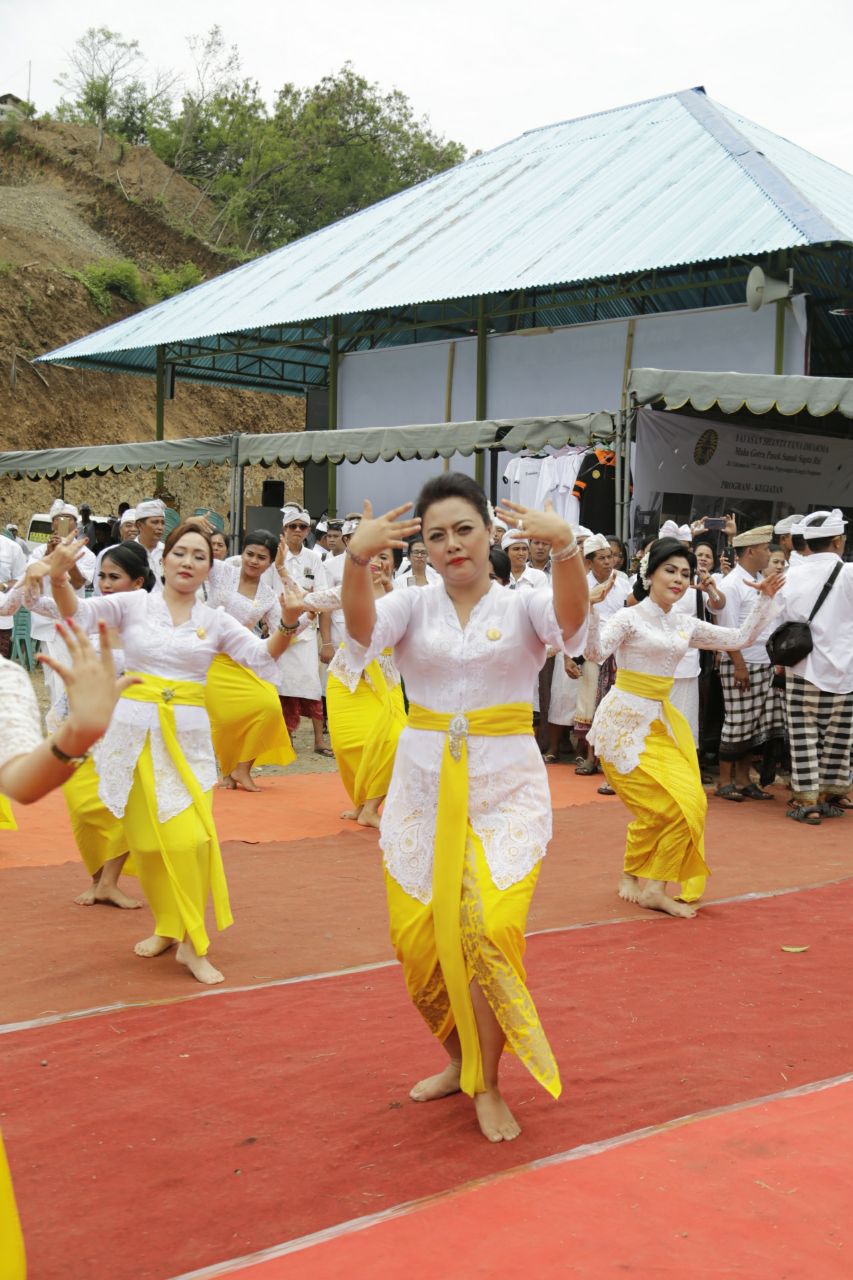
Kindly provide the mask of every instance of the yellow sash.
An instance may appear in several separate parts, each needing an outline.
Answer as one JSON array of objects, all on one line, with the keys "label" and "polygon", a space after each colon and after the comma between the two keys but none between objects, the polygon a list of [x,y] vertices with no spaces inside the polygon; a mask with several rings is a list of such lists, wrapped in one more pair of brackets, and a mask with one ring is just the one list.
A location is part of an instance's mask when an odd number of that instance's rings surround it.
[{"label": "yellow sash", "polygon": [[369,678],[368,685],[377,698],[381,706],[381,712],[366,738],[354,779],[354,802],[358,807],[373,796],[378,786],[380,795],[386,794],[390,781],[399,735],[406,723],[406,718],[392,697],[379,662],[375,659],[365,667],[364,675]]},{"label": "yellow sash", "polygon": [[[220,847],[209,803],[185,757],[177,736],[174,706],[190,706],[205,707],[205,687],[197,682],[171,681],[145,673],[127,671],[128,675],[136,677],[142,682],[123,691],[122,698],[157,704],[159,724],[168,753],[191,799],[196,813],[210,841],[210,882],[217,925],[221,931],[233,922]],[[159,835],[159,823],[155,823],[162,855],[190,938],[204,937],[204,921],[172,870],[168,850]]]},{"label": "yellow sash", "polygon": [[[674,684],[674,677],[653,676],[619,668],[616,678],[616,687],[627,693],[660,702],[663,713],[677,746],[694,773],[696,782],[701,790],[701,774],[694,739],[688,722],[682,713],[668,701]],[[704,806],[700,811],[689,803],[687,797],[675,795],[676,801],[682,809],[695,843],[701,854],[704,848]],[[679,896],[686,901],[698,901],[704,891],[706,876],[696,876],[682,883],[682,891]],[[662,784],[666,787],[666,781],[661,779]]]},{"label": "yellow sash", "polygon": [[412,729],[446,732],[440,775],[434,853],[433,886],[433,917],[437,952],[462,1048],[461,1089],[470,1095],[485,1090],[479,1041],[471,1000],[468,976],[461,942],[460,913],[463,874],[469,817],[468,810],[469,784],[467,753],[467,736],[500,736],[532,734],[532,706],[528,703],[505,704],[452,715],[433,711],[412,703],[409,708],[408,725]]},{"label": "yellow sash", "polygon": [[7,797],[0,794],[0,830],[17,830],[17,824],[12,811],[11,805]]}]

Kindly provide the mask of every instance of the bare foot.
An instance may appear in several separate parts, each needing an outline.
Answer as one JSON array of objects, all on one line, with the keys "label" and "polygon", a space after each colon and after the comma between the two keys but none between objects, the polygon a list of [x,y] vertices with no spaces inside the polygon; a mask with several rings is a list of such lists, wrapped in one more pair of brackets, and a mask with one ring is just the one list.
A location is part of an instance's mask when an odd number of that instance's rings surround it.
[{"label": "bare foot", "polygon": [[640,899],[640,888],[636,877],[623,871],[618,888],[618,895],[622,900],[633,903],[638,903]]},{"label": "bare foot", "polygon": [[144,958],[152,958],[164,953],[176,945],[176,940],[155,935],[136,943],[134,947],[135,953]]},{"label": "bare foot", "polygon": [[640,891],[637,901],[640,906],[647,909],[656,910],[681,918],[694,918],[697,914],[695,910],[686,904],[675,900],[667,895],[663,888],[645,888]]},{"label": "bare foot", "polygon": [[198,956],[190,943],[182,942],[178,947],[176,958],[178,962],[186,966],[195,978],[200,982],[206,985],[215,985],[224,981],[224,975],[219,971],[207,960],[206,956]]},{"label": "bare foot", "polygon": [[220,785],[221,789],[226,789],[231,790],[236,789],[236,784],[231,775],[224,777]]},{"label": "bare foot", "polygon": [[374,811],[363,808],[357,819],[358,825],[379,829],[380,825],[379,815]]},{"label": "bare foot", "polygon": [[346,820],[357,821],[360,813],[360,809],[353,808],[342,811],[340,815],[341,819]]},{"label": "bare foot", "polygon": [[256,785],[252,778],[250,765],[247,763],[239,763],[232,772],[231,778],[238,788],[242,789],[248,792],[260,792],[262,789]]},{"label": "bare foot", "polygon": [[439,1099],[460,1092],[460,1083],[461,1065],[457,1062],[450,1062],[442,1072],[419,1081],[410,1092],[410,1098],[417,1102],[426,1102]]},{"label": "bare foot", "polygon": [[495,1088],[475,1095],[474,1102],[478,1121],[482,1134],[491,1142],[509,1141],[519,1137],[521,1130],[498,1089]]},{"label": "bare foot", "polygon": [[94,901],[98,904],[109,904],[124,909],[139,909],[142,905],[141,901],[126,894],[114,885],[104,885],[100,884],[94,888]]},{"label": "bare foot", "polygon": [[95,904],[95,891],[97,886],[93,883],[83,892],[77,896],[74,900],[76,904],[89,906]]}]

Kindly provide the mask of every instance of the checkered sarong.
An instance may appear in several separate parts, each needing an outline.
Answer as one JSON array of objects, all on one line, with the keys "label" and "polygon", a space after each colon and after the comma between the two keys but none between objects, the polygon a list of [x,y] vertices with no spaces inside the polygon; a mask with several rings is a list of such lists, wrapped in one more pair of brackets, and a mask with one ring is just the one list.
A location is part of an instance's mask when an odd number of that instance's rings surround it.
[{"label": "checkered sarong", "polygon": [[822,795],[845,795],[850,788],[853,745],[853,693],[835,694],[822,690],[799,675],[788,672],[786,676],[786,693],[792,764],[791,783],[795,798],[802,803],[814,803]]},{"label": "checkered sarong", "polygon": [[745,692],[735,687],[733,662],[724,654],[719,667],[725,707],[725,718],[720,742],[719,757],[722,761],[739,759],[762,747],[772,739],[785,739],[785,721],[783,704],[773,688],[774,667],[770,664],[748,663],[749,687]]}]

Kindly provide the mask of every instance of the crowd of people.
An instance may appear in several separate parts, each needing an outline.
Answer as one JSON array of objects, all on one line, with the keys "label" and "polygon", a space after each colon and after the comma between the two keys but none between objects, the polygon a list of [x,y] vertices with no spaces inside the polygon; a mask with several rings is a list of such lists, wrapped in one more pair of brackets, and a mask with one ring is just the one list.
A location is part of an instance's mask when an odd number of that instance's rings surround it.
[{"label": "crowd of people", "polygon": [[[742,531],[728,518],[720,532],[667,522],[631,562],[619,539],[571,525],[562,515],[505,501],[495,512],[472,479],[448,472],[427,483],[416,502],[376,517],[367,501],[362,512],[316,522],[297,504],[282,508],[280,529],[247,533],[238,556],[204,514],[166,531],[166,510],[157,498],[123,511],[112,545],[92,554],[77,509],[58,499],[50,539],[27,558],[13,538],[0,539],[0,637],[18,608],[30,610],[50,701],[46,742],[29,676],[0,658],[0,793],[26,804],[61,784],[90,883],[78,901],[137,908],[118,880],[136,876],[153,915],[154,931],[134,946],[146,961],[170,951],[201,984],[224,981],[209,955],[208,904],[220,930],[234,920],[211,801],[215,785],[257,791],[253,766],[291,763],[300,719],[312,725],[314,751],[334,757],[350,801],[343,818],[379,830],[392,940],[412,1001],[446,1052],[446,1064],[411,1090],[417,1102],[461,1091],[472,1097],[480,1129],[490,1141],[512,1140],[520,1130],[499,1090],[499,1064],[506,1044],[553,1097],[561,1091],[558,1068],[526,984],[523,962],[525,920],[552,829],[547,770],[567,747],[580,775],[603,771],[603,791],[621,799],[631,814],[618,889],[623,899],[672,916],[692,917],[706,887],[704,770],[720,762],[715,796],[728,801],[768,801],[773,780],[790,778],[789,817],[815,826],[848,810],[853,746],[853,565],[844,562],[846,524],[839,510],[821,511]],[[0,824],[15,824],[5,799]]]}]

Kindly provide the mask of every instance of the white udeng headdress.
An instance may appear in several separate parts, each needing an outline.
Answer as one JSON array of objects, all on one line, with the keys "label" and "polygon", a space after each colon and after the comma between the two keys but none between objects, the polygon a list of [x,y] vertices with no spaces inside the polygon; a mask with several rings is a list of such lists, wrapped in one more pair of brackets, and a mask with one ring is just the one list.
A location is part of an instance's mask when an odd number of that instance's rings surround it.
[{"label": "white udeng headdress", "polygon": [[605,536],[601,534],[593,534],[585,539],[583,543],[583,553],[584,557],[589,557],[600,551],[606,551],[610,550],[610,545]]},{"label": "white udeng headdress", "polygon": [[529,545],[529,535],[523,531],[516,529],[512,529],[503,534],[500,545],[503,550],[507,550],[509,546],[517,542],[522,542]]},{"label": "white udeng headdress", "polygon": [[693,539],[693,533],[691,527],[687,524],[680,526],[673,520],[666,520],[659,531],[659,538],[671,537],[679,541],[684,542],[692,543]]},{"label": "white udeng headdress", "polygon": [[289,525],[297,522],[306,524],[310,526],[311,522],[309,513],[305,510],[297,507],[286,507],[282,509],[282,528],[287,527]]},{"label": "white udeng headdress", "polygon": [[119,523],[121,526],[127,523],[135,522],[137,518],[137,511],[133,508],[129,508],[121,515]]},{"label": "white udeng headdress", "polygon": [[[800,523],[793,528],[790,532],[804,536],[805,540],[827,538],[843,535],[846,528],[846,521],[841,510],[836,508],[831,511],[824,510],[811,513],[803,518]],[[817,525],[812,522],[823,516],[823,523]]]},{"label": "white udeng headdress", "polygon": [[161,517],[165,518],[166,512],[165,504],[159,499],[149,499],[138,503],[136,509],[136,519],[141,520]]}]

